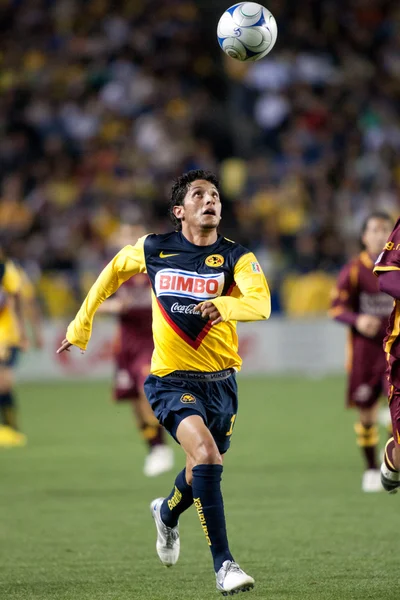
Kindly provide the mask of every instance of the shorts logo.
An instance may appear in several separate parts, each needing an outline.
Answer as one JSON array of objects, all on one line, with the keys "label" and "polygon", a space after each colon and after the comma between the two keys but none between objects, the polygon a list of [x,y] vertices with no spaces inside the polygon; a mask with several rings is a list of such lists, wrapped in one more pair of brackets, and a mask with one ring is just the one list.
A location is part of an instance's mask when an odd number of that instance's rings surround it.
[{"label": "shorts logo", "polygon": [[253,273],[262,273],[261,268],[258,262],[251,262],[251,266]]},{"label": "shorts logo", "polygon": [[221,295],[224,284],[224,273],[219,273],[203,275],[195,272],[173,269],[163,269],[157,272],[155,280],[155,289],[157,297],[164,296],[170,296],[186,298],[192,298],[199,301],[211,299]]},{"label": "shorts logo", "polygon": [[223,265],[224,263],[224,257],[218,254],[214,254],[216,255],[211,255],[206,258],[205,263],[207,266],[212,267],[219,267]]},{"label": "shorts logo", "polygon": [[180,401],[183,403],[195,403],[196,401],[196,399],[192,394],[186,393],[181,395]]}]

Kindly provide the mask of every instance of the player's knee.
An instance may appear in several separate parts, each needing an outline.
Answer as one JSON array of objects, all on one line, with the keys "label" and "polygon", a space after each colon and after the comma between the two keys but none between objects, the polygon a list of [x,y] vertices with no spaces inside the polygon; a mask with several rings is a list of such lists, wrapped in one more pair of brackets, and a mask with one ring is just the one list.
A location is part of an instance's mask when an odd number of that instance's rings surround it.
[{"label": "player's knee", "polygon": [[400,447],[397,445],[395,445],[393,451],[392,457],[391,457],[395,468],[400,471]]},{"label": "player's knee", "polygon": [[0,368],[0,393],[4,393],[10,391],[13,386],[13,374],[11,369],[7,367],[2,367],[4,368]]},{"label": "player's knee", "polygon": [[222,458],[216,445],[214,440],[204,440],[198,445],[193,454],[192,460],[194,466],[201,464],[222,464]]}]

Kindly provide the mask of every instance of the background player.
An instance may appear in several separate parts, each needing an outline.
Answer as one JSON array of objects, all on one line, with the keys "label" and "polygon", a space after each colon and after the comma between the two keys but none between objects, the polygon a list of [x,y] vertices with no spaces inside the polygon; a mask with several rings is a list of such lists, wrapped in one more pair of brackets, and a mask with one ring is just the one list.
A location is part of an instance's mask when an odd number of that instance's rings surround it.
[{"label": "background player", "polygon": [[27,349],[23,302],[22,298],[23,280],[18,268],[6,257],[3,246],[0,246],[0,417],[1,421],[0,432],[0,447],[9,447],[22,446],[26,444],[26,436],[18,431],[14,385],[14,369],[17,362],[19,351]]},{"label": "background player", "polygon": [[388,366],[387,370],[389,385],[389,392],[388,397],[392,423],[393,437],[386,443],[384,458],[381,468],[382,485],[388,492],[396,492],[400,484],[400,272],[400,220],[399,218],[382,252],[376,260],[374,272],[379,278],[379,289],[392,297],[395,301],[393,309],[389,320],[389,324],[384,342],[384,350],[387,356]]},{"label": "background player", "polygon": [[330,313],[334,319],[349,326],[348,386],[347,393],[347,406],[357,408],[359,420],[355,425],[357,443],[363,452],[366,468],[362,480],[362,491],[367,492],[381,491],[381,486],[377,452],[379,439],[378,424],[379,399],[382,393],[386,393],[387,381],[385,376],[386,360],[382,345],[388,323],[388,318],[392,308],[392,299],[379,290],[378,282],[373,273],[374,263],[390,232],[392,225],[391,216],[381,212],[375,212],[367,217],[362,228],[361,239],[364,249],[359,256],[344,266],[339,275]]},{"label": "background player", "polygon": [[170,496],[153,501],[151,508],[157,528],[157,551],[162,563],[169,567],[177,562],[180,548],[178,526],[179,516],[194,503],[213,558],[218,590],[225,594],[249,590],[255,582],[234,561],[228,545],[221,488],[222,455],[228,450],[237,412],[237,391],[235,372],[241,367],[235,321],[254,321],[268,318],[271,310],[270,295],[266,280],[254,255],[240,245],[218,235],[217,230],[221,216],[218,182],[213,174],[202,171],[192,171],[179,178],[172,188],[171,209],[178,231],[162,235],[150,235],[121,250],[99,276],[67,332],[67,337],[57,352],[67,350],[73,344],[85,350],[90,337],[93,318],[98,305],[118,289],[123,282],[138,273],[148,272],[153,287],[153,333],[155,345],[150,375],[145,384],[146,394],[158,419],[181,445],[186,454],[186,467],[177,477]]},{"label": "background player", "polygon": [[[156,476],[173,468],[173,450],[165,442],[165,434],[164,429],[158,422],[144,393],[144,382],[150,371],[151,356],[154,348],[152,334],[151,289],[148,277],[143,273],[123,284],[115,295],[102,304],[99,308],[100,313],[118,316],[119,327],[114,352],[115,372],[114,397],[116,401],[132,401],[137,426],[143,438],[149,446],[149,453],[146,458],[144,466],[144,474],[148,476]],[[139,225],[121,224],[118,233],[112,241],[112,246],[120,248],[130,244],[135,244],[137,240],[145,234],[144,228]]]}]

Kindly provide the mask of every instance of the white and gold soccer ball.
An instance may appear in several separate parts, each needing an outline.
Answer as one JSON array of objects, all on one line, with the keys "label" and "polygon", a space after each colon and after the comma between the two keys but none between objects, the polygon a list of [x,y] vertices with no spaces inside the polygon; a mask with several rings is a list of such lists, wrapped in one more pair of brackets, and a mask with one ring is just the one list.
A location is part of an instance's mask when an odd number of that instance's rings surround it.
[{"label": "white and gold soccer ball", "polygon": [[277,38],[277,24],[275,18],[268,9],[257,3],[251,2],[241,2],[232,6],[224,12],[219,21],[217,31],[218,42],[223,51],[231,57],[240,61],[256,61],[264,57],[272,50]]}]

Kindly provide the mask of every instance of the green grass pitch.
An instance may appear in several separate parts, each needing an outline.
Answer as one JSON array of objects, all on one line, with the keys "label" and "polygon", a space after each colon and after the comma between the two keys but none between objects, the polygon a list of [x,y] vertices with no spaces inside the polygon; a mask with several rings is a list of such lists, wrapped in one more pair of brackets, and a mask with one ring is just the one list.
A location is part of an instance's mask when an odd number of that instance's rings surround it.
[{"label": "green grass pitch", "polygon": [[[108,383],[21,385],[19,391],[22,421],[30,442],[26,448],[0,451],[0,600],[203,600],[217,597],[210,555],[194,509],[181,517],[181,558],[176,567],[166,570],[159,562],[155,552],[155,530],[148,509],[151,499],[170,492],[174,477],[172,473],[150,481],[141,474],[145,451],[132,426],[129,407],[110,404]],[[256,588],[246,598],[273,600],[309,600],[398,599],[397,567],[398,563],[397,539],[400,523],[400,498],[383,494],[361,494],[360,485],[362,465],[352,430],[353,414],[343,410],[344,381],[341,377],[316,380],[297,378],[242,378],[239,383],[241,403],[231,449],[226,458],[223,485],[230,543],[235,558],[256,580]],[[183,453],[176,447],[177,470],[183,467]]]}]

